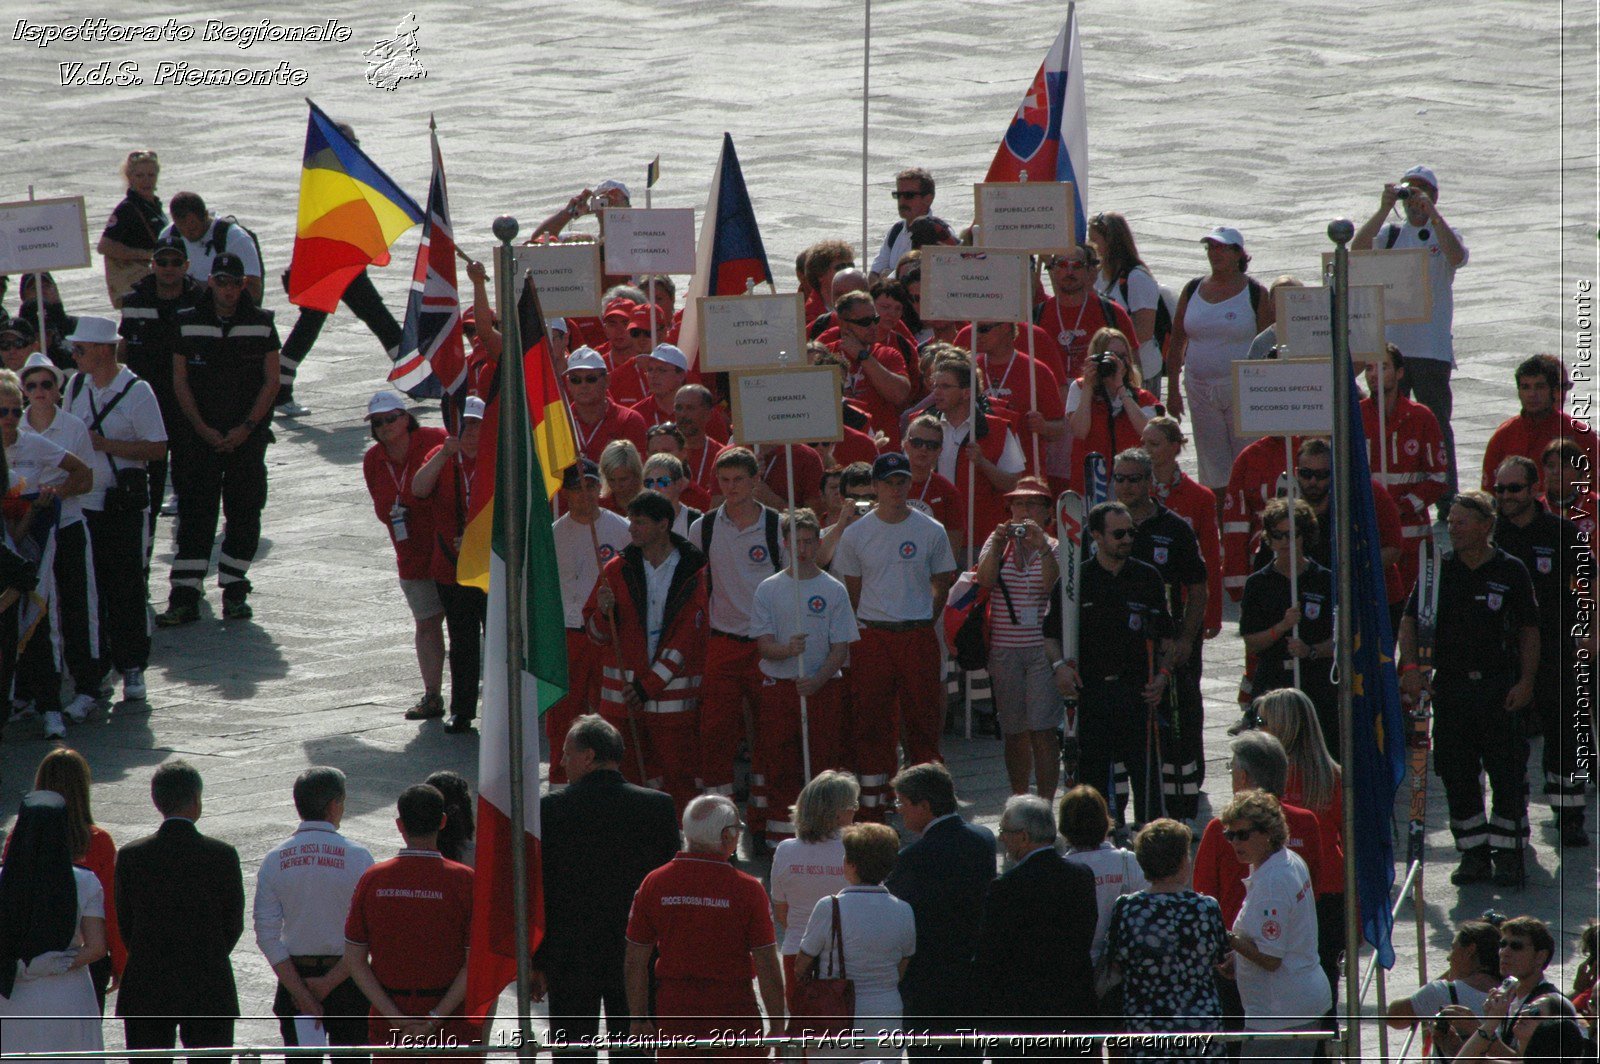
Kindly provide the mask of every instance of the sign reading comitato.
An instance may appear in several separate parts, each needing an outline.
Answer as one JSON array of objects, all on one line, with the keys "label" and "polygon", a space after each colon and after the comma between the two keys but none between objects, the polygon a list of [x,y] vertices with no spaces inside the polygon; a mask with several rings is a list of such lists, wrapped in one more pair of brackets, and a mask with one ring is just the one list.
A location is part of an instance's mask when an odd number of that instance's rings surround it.
[{"label": "sign reading comitato", "polygon": [[1333,423],[1332,365],[1329,359],[1290,359],[1286,360],[1242,360],[1233,362],[1235,433],[1245,438],[1315,434],[1331,434]]},{"label": "sign reading comitato", "polygon": [[[1285,285],[1275,291],[1279,345],[1287,349],[1289,358],[1331,358],[1333,353],[1333,334],[1330,299],[1331,289],[1321,287],[1299,287]],[[1379,361],[1385,351],[1383,287],[1375,285],[1351,286],[1349,296],[1349,342],[1352,361],[1358,363]]]},{"label": "sign reading comitato", "polygon": [[695,217],[693,208],[665,208],[657,209],[609,208],[601,212],[603,234],[605,271],[611,274],[642,273],[691,274],[695,271]]},{"label": "sign reading comitato", "polygon": [[700,368],[704,371],[723,371],[782,367],[786,359],[793,363],[801,362],[805,350],[803,297],[798,293],[707,297],[700,300]]},{"label": "sign reading comitato", "polygon": [[91,264],[84,199],[80,196],[61,198],[0,203],[0,274],[33,272],[86,267]]}]

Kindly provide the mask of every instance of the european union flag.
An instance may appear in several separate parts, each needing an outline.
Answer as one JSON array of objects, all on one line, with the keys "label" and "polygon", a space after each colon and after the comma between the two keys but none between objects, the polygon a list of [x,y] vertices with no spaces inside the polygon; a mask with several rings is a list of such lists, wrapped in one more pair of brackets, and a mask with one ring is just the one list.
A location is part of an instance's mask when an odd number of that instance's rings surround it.
[{"label": "european union flag", "polygon": [[1357,890],[1362,931],[1385,969],[1394,965],[1390,895],[1394,884],[1392,818],[1395,796],[1405,773],[1406,739],[1393,652],[1394,638],[1387,613],[1384,577],[1366,441],[1359,413],[1359,398],[1353,378],[1348,383],[1351,412],[1347,453],[1340,458],[1349,468],[1351,515],[1335,515],[1336,534],[1350,534],[1353,653],[1352,697],[1353,749],[1344,769],[1344,787],[1355,795],[1354,837],[1345,839],[1345,846],[1355,845]]}]

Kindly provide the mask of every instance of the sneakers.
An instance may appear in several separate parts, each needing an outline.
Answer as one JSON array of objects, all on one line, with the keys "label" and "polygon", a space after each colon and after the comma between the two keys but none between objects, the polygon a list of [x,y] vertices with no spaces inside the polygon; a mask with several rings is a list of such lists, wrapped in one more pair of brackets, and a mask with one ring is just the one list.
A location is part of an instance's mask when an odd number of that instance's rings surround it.
[{"label": "sneakers", "polygon": [[63,708],[63,713],[68,720],[75,724],[81,724],[87,719],[89,714],[98,704],[98,699],[91,695],[85,694],[78,694]]},{"label": "sneakers", "polygon": [[159,627],[170,628],[195,622],[199,620],[199,609],[196,603],[185,603],[169,602],[168,608],[164,612],[157,615],[155,621]]},{"label": "sneakers", "polygon": [[1456,870],[1451,875],[1450,880],[1453,885],[1464,885],[1489,881],[1494,873],[1495,867],[1491,860],[1489,847],[1479,846],[1464,852]]},{"label": "sneakers", "polygon": [[1493,872],[1492,881],[1495,886],[1519,886],[1523,880],[1524,863],[1522,853],[1515,849],[1496,849],[1492,856]]},{"label": "sneakers", "polygon": [[64,739],[66,735],[66,723],[61,712],[57,711],[46,711],[44,715],[44,738],[49,739]]},{"label": "sneakers", "polygon": [[442,696],[438,693],[425,693],[419,701],[405,713],[405,720],[422,720],[442,718],[445,714],[445,708]]},{"label": "sneakers", "polygon": [[10,719],[18,721],[31,719],[38,716],[35,701],[17,698],[12,700],[12,710]]},{"label": "sneakers", "polygon": [[147,687],[144,675],[144,670],[140,668],[131,668],[123,671],[123,691],[124,699],[130,701],[144,701],[147,697]]},{"label": "sneakers", "polygon": [[274,405],[276,412],[282,416],[291,418],[302,417],[312,412],[309,408],[294,400],[292,387],[283,384],[280,389]]},{"label": "sneakers", "polygon": [[246,599],[242,597],[234,599],[224,597],[222,605],[222,616],[228,620],[247,620],[253,618],[253,610]]},{"label": "sneakers", "polygon": [[178,498],[175,494],[163,502],[160,508],[160,515],[169,517],[178,515]]},{"label": "sneakers", "polygon": [[443,730],[450,734],[464,734],[472,732],[472,718],[460,715],[454,715],[444,726]]}]

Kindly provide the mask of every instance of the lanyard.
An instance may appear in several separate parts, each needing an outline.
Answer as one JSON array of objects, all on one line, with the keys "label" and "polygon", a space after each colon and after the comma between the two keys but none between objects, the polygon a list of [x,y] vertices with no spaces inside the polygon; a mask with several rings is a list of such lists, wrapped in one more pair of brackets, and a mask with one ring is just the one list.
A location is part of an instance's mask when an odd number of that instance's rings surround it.
[{"label": "lanyard", "polygon": [[1064,345],[1069,345],[1078,334],[1078,328],[1088,304],[1087,298],[1081,303],[1072,332],[1072,338],[1070,338],[1064,324],[1061,312],[1060,296],[1056,297],[1055,311],[1058,323],[1058,340]]},{"label": "lanyard", "polygon": [[[583,432],[582,423],[575,415],[574,420],[574,428],[578,441],[578,448],[580,455],[587,456],[589,443],[600,430],[607,420],[604,413],[593,429],[587,433]],[[607,413],[609,413],[609,404],[611,400],[607,399]]]}]

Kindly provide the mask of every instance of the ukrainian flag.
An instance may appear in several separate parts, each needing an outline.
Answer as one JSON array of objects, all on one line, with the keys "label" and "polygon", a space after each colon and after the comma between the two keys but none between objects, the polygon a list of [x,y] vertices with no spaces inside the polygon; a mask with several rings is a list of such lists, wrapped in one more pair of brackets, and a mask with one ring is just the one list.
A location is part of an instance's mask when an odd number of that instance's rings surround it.
[{"label": "ukrainian flag", "polygon": [[390,260],[389,248],[403,233],[423,220],[424,211],[358,148],[324,112],[308,100],[310,112],[304,153],[296,236],[289,278],[289,297],[294,305],[332,313],[351,280],[369,265],[386,265]]}]

